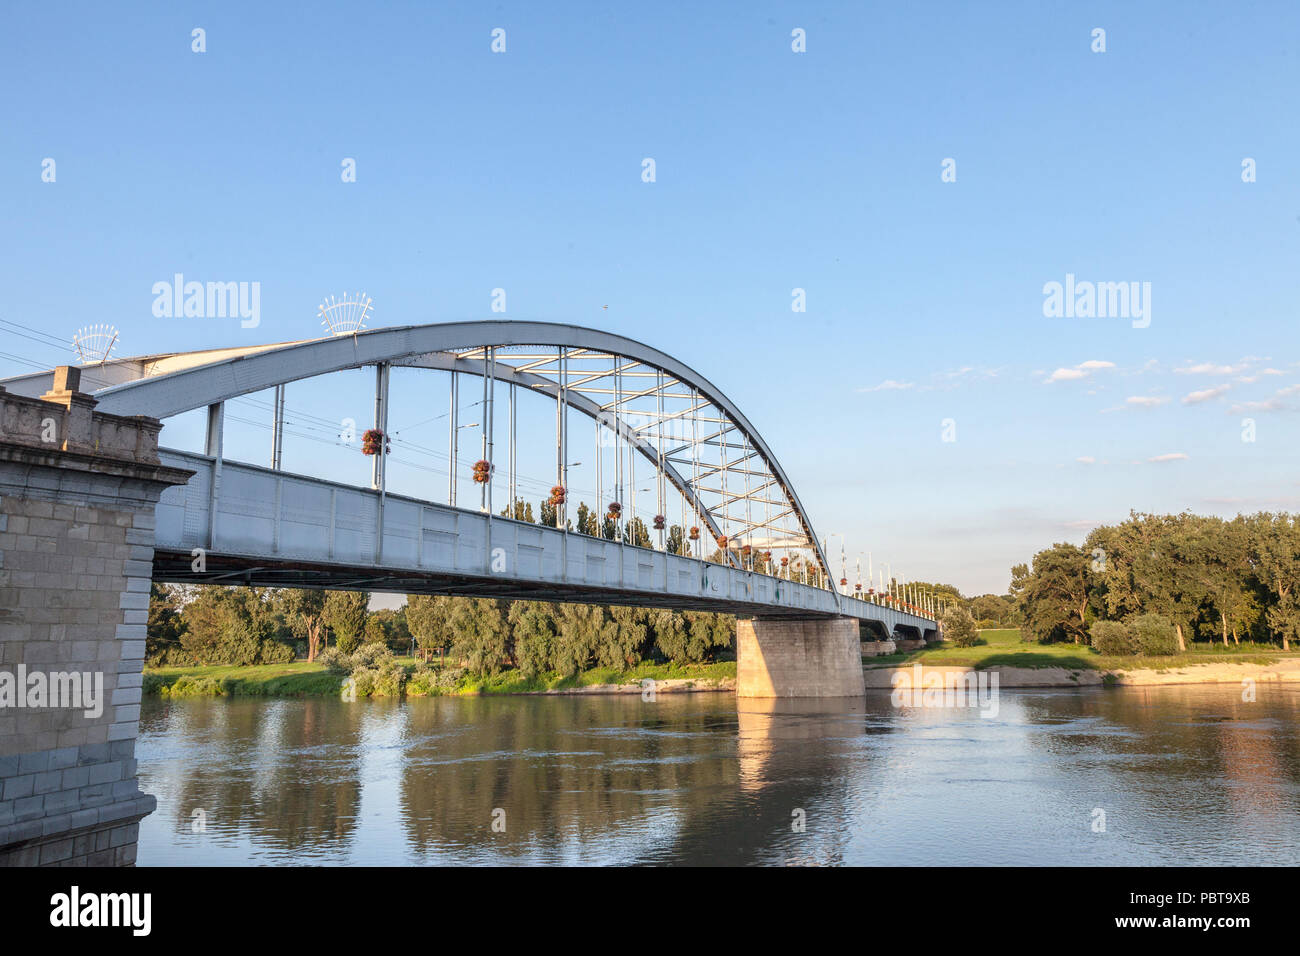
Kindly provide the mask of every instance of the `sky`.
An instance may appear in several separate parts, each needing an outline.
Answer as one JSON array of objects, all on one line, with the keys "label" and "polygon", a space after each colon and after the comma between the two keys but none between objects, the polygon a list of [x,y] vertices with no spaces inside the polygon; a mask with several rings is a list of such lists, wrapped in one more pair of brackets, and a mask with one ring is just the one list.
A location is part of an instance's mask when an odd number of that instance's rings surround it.
[{"label": "sky", "polygon": [[[286,341],[320,335],[317,305],[328,295],[362,290],[375,301],[370,327],[493,318],[569,322],[620,332],[681,359],[719,387],[757,427],[790,476],[820,536],[841,534],[850,564],[866,553],[912,579],[950,581],[968,594],[1005,591],[1013,563],[1136,511],[1221,513],[1300,509],[1298,302],[1300,298],[1300,7],[1298,3],[757,3],[502,3],[129,5],[9,3],[0,12],[0,221],[3,225],[0,377],[69,360],[60,343],[84,326],[111,322],[121,333],[116,355]],[[178,273],[190,280],[260,283],[260,319],[156,317],[153,285]],[[1100,317],[1049,307],[1050,283],[1137,283],[1143,314]],[[505,316],[490,310],[495,288],[507,290]]]}]

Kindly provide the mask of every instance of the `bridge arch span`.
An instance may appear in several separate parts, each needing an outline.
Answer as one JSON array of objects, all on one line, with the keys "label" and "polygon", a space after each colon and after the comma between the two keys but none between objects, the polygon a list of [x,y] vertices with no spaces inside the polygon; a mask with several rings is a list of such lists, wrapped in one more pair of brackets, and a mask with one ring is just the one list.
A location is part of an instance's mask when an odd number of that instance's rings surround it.
[{"label": "bridge arch span", "polygon": [[[761,434],[731,400],[699,372],[664,352],[622,335],[570,324],[501,320],[485,320],[385,328],[296,342],[117,359],[92,369],[100,411],[164,419],[305,379],[362,367],[387,368],[412,367],[471,374],[546,395],[597,421],[656,467],[699,517],[703,532],[730,543],[725,552],[733,564],[741,561],[739,548],[806,551],[827,581],[835,578],[806,512],[787,475]],[[8,381],[11,390],[40,395],[50,372]],[[687,405],[687,411],[665,412],[664,395]],[[634,412],[634,406],[659,399],[659,412]],[[557,484],[565,485],[565,454],[557,457]],[[631,379],[632,387],[623,393],[618,385]]]}]

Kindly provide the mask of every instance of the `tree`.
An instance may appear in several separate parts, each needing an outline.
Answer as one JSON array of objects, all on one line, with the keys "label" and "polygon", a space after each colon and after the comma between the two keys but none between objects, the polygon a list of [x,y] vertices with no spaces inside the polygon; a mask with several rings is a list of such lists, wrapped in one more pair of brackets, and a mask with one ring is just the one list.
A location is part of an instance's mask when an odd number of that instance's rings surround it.
[{"label": "tree", "polygon": [[1000,625],[1005,625],[1010,621],[1014,613],[1014,605],[1006,598],[991,594],[984,594],[971,599],[969,610],[973,617],[979,620],[991,620]]},{"label": "tree", "polygon": [[650,534],[642,519],[634,516],[624,527],[624,541],[631,545],[642,548],[651,548],[652,544]]},{"label": "tree", "polygon": [[553,662],[557,634],[556,623],[556,606],[547,602],[525,601],[516,601],[511,604],[508,614],[516,666],[524,676],[530,678],[556,669]]},{"label": "tree", "polygon": [[1022,564],[1013,569],[1012,591],[1017,595],[1017,606],[1023,617],[1022,629],[1028,639],[1040,642],[1067,640],[1080,643],[1087,638],[1089,584],[1088,573],[1089,563],[1087,554],[1075,545],[1058,543],[1034,556],[1032,572]]},{"label": "tree", "polygon": [[[731,647],[734,639],[734,617],[716,613],[687,611],[680,614],[673,612],[663,612],[655,616],[655,645],[664,656],[676,662],[695,663],[712,659],[719,649]],[[664,614],[672,616],[665,619]]]},{"label": "tree", "polygon": [[1266,610],[1266,619],[1270,628],[1281,636],[1284,651],[1289,651],[1291,639],[1300,639],[1300,525],[1292,515],[1260,513],[1250,521],[1251,539],[1248,553],[1260,579],[1270,593],[1273,605]]},{"label": "tree", "polygon": [[668,553],[680,555],[685,555],[689,554],[688,544],[684,530],[680,525],[673,524],[668,530],[666,538],[666,549]]},{"label": "tree", "polygon": [[590,668],[596,659],[599,648],[607,643],[611,643],[618,625],[607,616],[605,608],[598,605],[561,604],[556,622],[557,630],[552,660],[554,669],[563,676],[567,677]]},{"label": "tree", "polygon": [[405,618],[409,629],[427,661],[432,651],[436,649],[441,660],[451,643],[452,635],[449,624],[452,597],[411,594],[407,596]]},{"label": "tree", "polygon": [[186,603],[181,611],[185,626],[179,640],[189,659],[198,664],[239,664],[278,663],[293,659],[292,649],[280,639],[290,636],[283,618],[276,608],[268,588],[207,586],[196,588],[194,598]]},{"label": "tree", "polygon": [[[534,515],[532,504],[520,498],[516,498],[513,504],[507,504],[501,512],[502,516],[529,523],[534,523]],[[550,524],[554,524],[553,518]]]},{"label": "tree", "polygon": [[307,643],[307,661],[314,661],[321,647],[321,640],[325,632],[324,607],[327,593],[320,590],[294,589],[285,589],[279,594],[280,607],[294,633],[305,636]]},{"label": "tree", "polygon": [[1178,650],[1186,651],[1185,626],[1190,625],[1197,615],[1205,596],[1204,586],[1197,565],[1198,549],[1193,539],[1192,516],[1184,514],[1178,516],[1148,517],[1148,525],[1155,525],[1156,531],[1149,552],[1144,545],[1133,560],[1133,578],[1142,592],[1141,607],[1169,618],[1174,626]]},{"label": "tree", "polygon": [[506,657],[509,631],[499,602],[493,599],[469,598],[452,598],[448,624],[452,633],[452,654],[463,662],[466,668],[476,674],[497,675]]},{"label": "tree", "polygon": [[323,620],[333,633],[339,650],[345,654],[351,654],[359,644],[364,633],[368,612],[370,593],[361,591],[329,591],[326,596],[323,608]]},{"label": "tree", "polygon": [[559,527],[558,519],[559,508],[548,499],[543,499],[539,505],[539,516],[538,523],[547,527]]},{"label": "tree", "polygon": [[593,512],[584,502],[580,502],[576,512],[577,519],[576,528],[577,532],[594,537],[599,535],[599,525]]},{"label": "tree", "polygon": [[611,618],[615,625],[611,638],[598,649],[598,661],[602,666],[621,667],[633,667],[641,658],[641,651],[649,632],[649,612],[643,608],[612,606],[608,609]]},{"label": "tree", "polygon": [[950,641],[957,647],[970,647],[979,642],[979,633],[974,619],[969,611],[959,605],[953,605],[946,609],[940,620],[945,641]]},{"label": "tree", "polygon": [[178,657],[185,657],[181,639],[186,629],[186,623],[181,613],[182,590],[177,586],[157,583],[152,583],[151,590],[146,635],[146,655],[151,663],[165,663]]}]

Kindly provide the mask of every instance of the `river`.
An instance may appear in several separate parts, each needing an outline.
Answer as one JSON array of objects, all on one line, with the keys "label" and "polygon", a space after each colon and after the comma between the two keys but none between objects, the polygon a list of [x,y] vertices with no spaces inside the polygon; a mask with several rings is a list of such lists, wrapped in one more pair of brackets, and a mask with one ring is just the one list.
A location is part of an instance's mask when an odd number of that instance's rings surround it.
[{"label": "river", "polygon": [[894,707],[886,692],[871,692],[864,702],[740,702],[727,693],[664,694],[652,703],[633,696],[433,698],[389,701],[215,699],[145,700],[137,749],[141,788],[158,798],[158,809],[141,823],[138,865],[399,864],[1133,865],[1300,864],[1300,685],[1259,684],[1257,702],[1243,702],[1239,685],[1001,691],[995,717],[975,709]]}]

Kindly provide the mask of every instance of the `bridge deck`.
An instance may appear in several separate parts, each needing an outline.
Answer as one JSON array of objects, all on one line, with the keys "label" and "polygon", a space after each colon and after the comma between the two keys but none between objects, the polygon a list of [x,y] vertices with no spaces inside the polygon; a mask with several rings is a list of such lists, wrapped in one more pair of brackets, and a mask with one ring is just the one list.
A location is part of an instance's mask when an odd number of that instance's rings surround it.
[{"label": "bridge deck", "polygon": [[[850,617],[880,621],[889,632],[898,624],[933,630],[933,621],[799,583],[681,556],[459,508],[224,460],[214,496],[215,458],[161,448],[162,463],[196,472],[186,485],[165,490],[158,506],[154,579],[178,582],[338,588],[407,593],[437,593],[720,611],[759,617]],[[196,571],[194,549],[204,549],[203,567]]]}]

